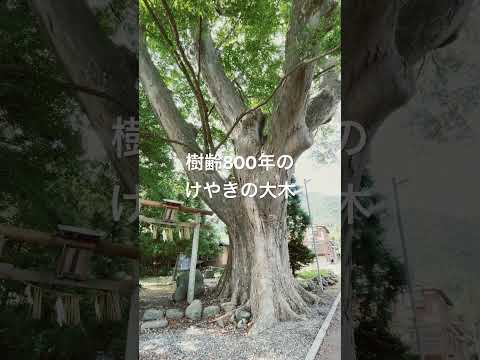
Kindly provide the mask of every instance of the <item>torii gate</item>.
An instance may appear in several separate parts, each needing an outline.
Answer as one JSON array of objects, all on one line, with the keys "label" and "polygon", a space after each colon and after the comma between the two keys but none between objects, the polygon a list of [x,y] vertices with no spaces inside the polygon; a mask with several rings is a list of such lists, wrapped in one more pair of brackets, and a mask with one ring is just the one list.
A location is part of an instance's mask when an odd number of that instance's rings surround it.
[{"label": "torii gate", "polygon": [[[130,295],[130,302],[125,357],[127,359],[136,357],[138,353],[138,262],[141,256],[139,250],[133,246],[116,244],[100,239],[100,234],[94,231],[66,226],[60,227],[61,232],[51,234],[35,230],[22,228],[6,224],[0,224],[0,254],[6,241],[14,241],[49,247],[63,247],[62,256],[58,258],[57,272],[36,271],[18,268],[13,264],[4,263],[0,262],[0,279],[7,279],[25,282],[32,282],[41,284],[65,286],[111,291],[118,291]],[[128,258],[132,261],[133,269],[132,280],[87,279],[84,274],[88,269],[88,255],[91,251],[97,253],[112,257],[121,257]],[[67,252],[71,253],[78,252],[75,256],[65,256]],[[69,232],[69,236],[61,235]]]},{"label": "torii gate", "polygon": [[[174,200],[164,199],[163,202],[141,199],[140,202],[140,206],[143,206],[166,209],[166,210],[162,219],[153,219],[140,215],[139,219],[143,222],[161,225],[180,226],[191,226],[194,230],[192,244],[192,249],[190,261],[189,277],[187,297],[187,302],[191,303],[194,299],[195,278],[198,253],[199,234],[202,216],[213,215],[213,212],[208,210],[193,208],[183,206],[183,203]],[[195,215],[195,221],[192,223],[184,223],[175,222],[175,217],[177,212],[191,213]]]}]

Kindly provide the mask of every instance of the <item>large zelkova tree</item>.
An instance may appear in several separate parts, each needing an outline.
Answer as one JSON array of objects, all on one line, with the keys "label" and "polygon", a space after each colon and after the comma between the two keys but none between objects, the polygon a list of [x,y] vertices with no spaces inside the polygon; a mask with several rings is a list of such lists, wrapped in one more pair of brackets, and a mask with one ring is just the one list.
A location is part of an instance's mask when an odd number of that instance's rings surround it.
[{"label": "large zelkova tree", "polygon": [[[367,134],[367,142],[360,152],[353,154],[348,150],[356,147],[361,139],[359,133],[353,130],[344,145],[342,153],[342,192],[348,192],[349,186],[353,185],[353,191],[360,191],[360,183],[368,157],[368,146],[375,132],[391,113],[408,102],[415,93],[415,85],[423,58],[436,49],[446,46],[455,40],[470,11],[473,1],[469,0],[443,0],[434,2],[423,0],[394,0],[390,1],[374,0],[358,0],[344,3],[342,8],[345,27],[342,32],[342,121],[353,121],[361,125]],[[349,360],[356,359],[354,336],[353,336],[351,271],[352,267],[352,236],[356,227],[355,223],[349,225],[346,211],[342,215],[342,285],[342,358]]]},{"label": "large zelkova tree", "polygon": [[[95,89],[85,89],[66,78],[56,57],[41,31],[38,22],[27,1],[9,1],[0,3],[0,20],[2,27],[0,65],[0,185],[0,222],[47,232],[55,232],[59,223],[104,230],[117,240],[131,239],[132,229],[115,226],[111,214],[111,190],[114,174],[111,164],[90,157],[85,148],[82,135],[86,128],[82,112],[72,93],[76,87],[93,93]],[[0,328],[9,330],[0,337],[3,358],[27,359],[52,357],[57,358],[82,359],[95,357],[97,349],[119,358],[123,356],[127,322],[125,316],[121,322],[100,324],[96,319],[88,292],[69,287],[58,289],[44,285],[43,303],[44,315],[40,320],[32,319],[28,304],[11,300],[13,296],[21,299],[25,293],[25,283],[15,280],[0,279]],[[59,249],[32,246],[8,240],[0,252],[1,261],[13,264],[19,268],[54,272]],[[52,290],[81,294],[82,328],[57,326],[53,311],[56,298]],[[91,260],[91,273],[98,277],[109,277],[127,269],[125,260],[94,256]]]},{"label": "large zelkova tree", "polygon": [[[224,146],[237,157],[258,156],[262,153],[276,156],[291,155],[295,160],[312,145],[314,130],[330,120],[339,97],[339,82],[335,76],[322,76],[322,72],[334,67],[326,55],[339,55],[339,3],[335,1],[198,1],[142,1],[139,60],[141,83],[176,155],[182,163],[191,182],[223,184],[228,180],[217,171],[188,171],[186,165],[187,153],[215,153]],[[200,192],[201,197],[226,225],[231,245],[227,268],[219,284],[219,296],[239,305],[248,303],[252,308],[254,324],[251,333],[257,333],[282,320],[299,319],[310,310],[308,304],[318,299],[303,289],[294,279],[289,264],[287,214],[287,200],[284,196],[228,199],[219,194],[211,198],[204,192]],[[253,170],[235,170],[228,176],[241,186],[246,183],[283,185],[289,181],[294,170],[257,168]],[[316,92],[312,85],[317,81],[320,85]]]}]

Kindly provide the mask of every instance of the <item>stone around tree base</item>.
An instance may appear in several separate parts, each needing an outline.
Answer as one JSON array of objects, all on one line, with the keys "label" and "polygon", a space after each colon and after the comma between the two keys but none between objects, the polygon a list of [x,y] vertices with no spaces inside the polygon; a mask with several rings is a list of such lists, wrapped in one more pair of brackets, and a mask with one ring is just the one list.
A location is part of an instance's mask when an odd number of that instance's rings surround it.
[{"label": "stone around tree base", "polygon": [[164,328],[168,326],[168,321],[164,319],[160,319],[162,320],[156,320],[144,322],[141,326],[141,330],[154,329]]},{"label": "stone around tree base", "polygon": [[219,306],[215,305],[211,305],[213,306],[208,306],[204,308],[203,313],[203,317],[206,318],[213,317],[217,316],[220,312],[220,310]]},{"label": "stone around tree base", "polygon": [[197,299],[198,300],[194,300],[186,309],[185,312],[185,316],[190,319],[193,320],[197,320],[201,319],[202,315],[203,306],[201,301]]},{"label": "stone around tree base", "polygon": [[174,308],[170,309],[169,308],[166,312],[166,317],[167,319],[178,320],[184,317],[184,313],[182,309]]},{"label": "stone around tree base", "polygon": [[164,310],[162,309],[158,309],[150,308],[152,309],[147,309],[144,313],[142,319],[144,321],[159,320],[164,318]]},{"label": "stone around tree base", "polygon": [[225,302],[227,303],[223,303],[221,304],[221,308],[225,313],[226,311],[226,313],[234,310],[235,306],[230,302]]}]

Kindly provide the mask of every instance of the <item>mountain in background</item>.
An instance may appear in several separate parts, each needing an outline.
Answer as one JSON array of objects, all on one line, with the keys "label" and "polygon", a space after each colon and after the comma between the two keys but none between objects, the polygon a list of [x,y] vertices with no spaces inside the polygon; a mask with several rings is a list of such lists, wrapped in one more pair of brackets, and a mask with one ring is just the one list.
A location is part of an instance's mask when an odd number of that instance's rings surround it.
[{"label": "mountain in background", "polygon": [[[327,195],[317,192],[309,192],[309,197],[312,216],[312,223],[315,225],[325,225],[330,230],[332,235],[340,229],[341,217],[341,196]],[[220,241],[225,244],[229,244],[229,241],[225,226],[218,218],[214,217],[209,222],[217,229],[220,237]],[[306,199],[304,194],[301,194],[302,207],[308,214],[308,209]]]}]

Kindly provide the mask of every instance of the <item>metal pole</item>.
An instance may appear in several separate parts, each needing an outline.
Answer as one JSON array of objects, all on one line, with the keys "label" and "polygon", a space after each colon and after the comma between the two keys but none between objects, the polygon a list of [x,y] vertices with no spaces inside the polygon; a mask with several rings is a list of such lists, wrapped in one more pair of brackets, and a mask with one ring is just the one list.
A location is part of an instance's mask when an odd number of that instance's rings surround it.
[{"label": "metal pole", "polygon": [[318,276],[321,290],[323,291],[324,290],[322,278],[321,276],[319,263],[317,250],[316,249],[316,244],[314,234],[313,224],[310,207],[308,193],[307,183],[307,179],[304,179],[305,195],[306,193],[307,206],[310,219],[310,225],[312,240],[313,247],[314,249]]},{"label": "metal pole", "polygon": [[409,292],[413,318],[413,322],[416,336],[417,350],[419,354],[421,359],[423,360],[423,353],[419,330],[418,325],[416,308],[414,296],[413,291],[413,284],[408,258],[408,253],[406,243],[402,217],[401,216],[399,200],[398,193],[398,183],[395,177],[392,180],[394,198],[396,213],[396,218],[401,242],[404,261],[405,271],[407,280],[407,284]]}]

